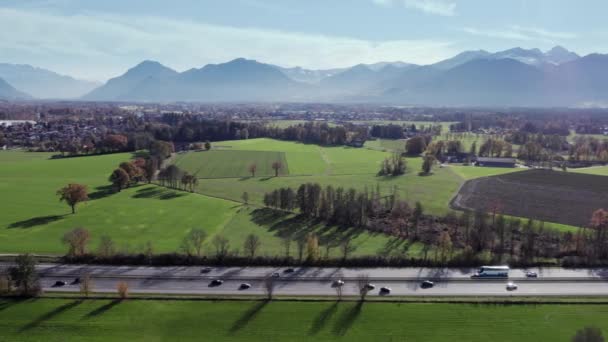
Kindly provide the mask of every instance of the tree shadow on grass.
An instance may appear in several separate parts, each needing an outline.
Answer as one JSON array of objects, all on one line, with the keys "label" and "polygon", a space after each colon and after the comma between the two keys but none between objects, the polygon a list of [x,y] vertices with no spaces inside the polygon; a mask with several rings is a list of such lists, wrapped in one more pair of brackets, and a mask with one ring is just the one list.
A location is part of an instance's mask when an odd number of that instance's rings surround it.
[{"label": "tree shadow on grass", "polygon": [[147,198],[151,199],[154,198],[162,200],[168,200],[181,197],[186,196],[185,194],[174,190],[164,188],[156,187],[146,187],[136,191],[136,193],[131,197],[138,199]]},{"label": "tree shadow on grass", "polygon": [[95,200],[107,197],[115,193],[114,189],[112,185],[106,185],[104,186],[100,186],[95,188],[96,191],[89,194],[88,195],[89,199],[91,200]]},{"label": "tree shadow on grass", "polygon": [[328,320],[336,313],[338,306],[338,302],[334,302],[331,306],[321,312],[315,319],[307,335],[316,335],[326,325]]},{"label": "tree shadow on grass", "polygon": [[67,303],[56,308],[44,314],[33,321],[24,326],[20,330],[20,332],[25,332],[29,330],[33,329],[45,322],[60,314],[77,306],[82,303],[82,300],[74,300],[74,301]]},{"label": "tree shadow on grass", "polygon": [[88,319],[93,318],[102,314],[103,314],[112,308],[122,302],[121,301],[120,299],[116,299],[106,304],[101,306],[85,315],[82,319]]},{"label": "tree shadow on grass", "polygon": [[332,332],[336,335],[342,336],[346,334],[350,328],[355,322],[359,316],[361,312],[364,301],[359,301],[347,311],[342,314],[342,315],[336,323]]},{"label": "tree shadow on grass", "polygon": [[26,220],[15,222],[7,226],[12,229],[15,228],[24,228],[22,229],[30,228],[41,225],[45,225],[62,219],[68,215],[47,215],[49,216],[44,216],[31,218]]},{"label": "tree shadow on grass", "polygon": [[230,329],[230,334],[233,334],[244,328],[249,322],[255,318],[259,312],[270,302],[267,300],[263,300],[258,302],[247,310],[238,320],[234,322]]},{"label": "tree shadow on grass", "polygon": [[290,215],[290,213],[285,211],[275,210],[268,208],[264,208],[260,209],[257,209],[251,212],[252,221],[259,225],[267,225],[275,223],[279,220],[281,220]]}]

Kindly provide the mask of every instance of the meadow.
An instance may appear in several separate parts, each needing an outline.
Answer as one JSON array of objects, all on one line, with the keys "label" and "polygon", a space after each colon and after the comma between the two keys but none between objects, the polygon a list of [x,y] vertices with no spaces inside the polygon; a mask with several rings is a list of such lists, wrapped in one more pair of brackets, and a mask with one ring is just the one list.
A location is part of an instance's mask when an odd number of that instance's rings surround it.
[{"label": "meadow", "polygon": [[178,154],[175,158],[175,165],[199,178],[225,178],[246,177],[250,176],[249,168],[251,164],[256,164],[256,176],[266,177],[275,175],[275,171],[271,167],[274,162],[281,162],[281,167],[278,171],[279,175],[284,176],[289,174],[289,167],[284,152],[258,151],[231,151],[211,150],[209,151],[200,151],[183,154]]},{"label": "meadow", "polygon": [[608,307],[604,305],[531,305],[390,303],[325,302],[253,301],[118,300],[44,299],[17,300],[0,299],[0,339],[8,341],[64,341],[68,340],[89,341],[195,341],[301,341],[313,339],[319,341],[503,341],[569,341],[576,331],[586,326],[595,326],[603,330],[604,336],[608,331]]}]

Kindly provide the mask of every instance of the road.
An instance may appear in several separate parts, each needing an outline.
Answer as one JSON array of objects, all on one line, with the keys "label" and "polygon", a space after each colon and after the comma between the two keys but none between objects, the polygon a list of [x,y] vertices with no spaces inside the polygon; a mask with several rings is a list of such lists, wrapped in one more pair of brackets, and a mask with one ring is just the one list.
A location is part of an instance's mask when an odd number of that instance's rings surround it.
[{"label": "road", "polygon": [[[507,291],[505,286],[508,280],[477,280],[469,278],[475,269],[385,268],[364,269],[348,268],[295,268],[293,273],[286,273],[284,268],[262,267],[216,267],[202,274],[202,267],[157,267],[41,264],[38,268],[44,290],[58,291],[79,291],[78,285],[69,285],[61,287],[51,287],[59,279],[69,283],[75,278],[89,273],[94,282],[95,291],[104,292],[116,292],[116,284],[121,281],[126,281],[132,293],[199,294],[222,294],[257,295],[265,293],[262,279],[275,272],[280,274],[275,281],[275,295],[335,295],[336,291],[332,286],[332,282],[337,279],[344,279],[343,295],[358,295],[357,279],[360,274],[367,274],[370,282],[377,287],[369,295],[378,295],[380,286],[391,287],[391,295],[464,296],[500,296],[504,295],[551,296],[591,296],[608,295],[608,269],[571,269],[553,268],[531,269],[539,274],[539,279],[526,279],[524,269],[511,269],[509,280],[519,284],[519,289],[515,291]],[[420,282],[429,278],[436,283],[432,289],[421,289]],[[219,286],[210,286],[212,279],[221,279],[225,282]],[[251,283],[251,288],[247,290],[238,290],[241,283]],[[0,268],[7,267],[7,264],[0,264]]]}]

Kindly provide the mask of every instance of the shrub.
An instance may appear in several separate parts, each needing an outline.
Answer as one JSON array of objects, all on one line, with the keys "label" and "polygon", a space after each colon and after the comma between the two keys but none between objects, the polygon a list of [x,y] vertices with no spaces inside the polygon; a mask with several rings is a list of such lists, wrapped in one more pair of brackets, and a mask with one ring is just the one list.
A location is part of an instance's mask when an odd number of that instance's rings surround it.
[{"label": "shrub", "polygon": [[122,281],[117,284],[117,290],[118,294],[121,299],[125,299],[128,297],[129,291],[129,287],[127,282]]}]

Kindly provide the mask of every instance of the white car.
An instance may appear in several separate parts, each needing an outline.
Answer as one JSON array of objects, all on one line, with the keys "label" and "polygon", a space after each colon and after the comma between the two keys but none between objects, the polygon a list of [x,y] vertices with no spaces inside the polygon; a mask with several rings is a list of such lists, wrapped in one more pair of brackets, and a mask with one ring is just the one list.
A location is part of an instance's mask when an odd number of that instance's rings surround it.
[{"label": "white car", "polygon": [[340,287],[344,285],[346,283],[342,280],[338,279],[339,280],[335,280],[332,284],[333,287]]},{"label": "white car", "polygon": [[518,289],[518,285],[512,282],[508,282],[506,286],[506,289],[509,291],[513,291]]},{"label": "white car", "polygon": [[525,273],[526,277],[531,278],[537,278],[538,276],[539,275],[535,272],[531,271],[528,271]]}]

